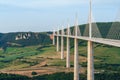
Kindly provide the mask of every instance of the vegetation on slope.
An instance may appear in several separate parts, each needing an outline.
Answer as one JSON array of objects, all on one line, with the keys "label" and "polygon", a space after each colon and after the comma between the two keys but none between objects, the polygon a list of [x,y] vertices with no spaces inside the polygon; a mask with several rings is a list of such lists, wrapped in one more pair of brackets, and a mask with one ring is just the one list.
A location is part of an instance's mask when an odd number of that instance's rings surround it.
[{"label": "vegetation on slope", "polygon": [[[65,58],[64,60],[60,60],[60,55],[57,55],[60,53],[56,53],[55,48],[55,46],[47,45],[47,46],[44,44],[51,44],[51,41],[48,35],[45,33],[38,34],[36,38],[36,35],[33,33],[29,33],[33,36],[31,38],[27,39],[23,39],[15,40],[15,36],[19,35],[18,34],[10,33],[6,34],[0,34],[0,39],[1,45],[4,49],[4,45],[6,48],[6,43],[8,44],[9,42],[9,46],[4,55],[2,50],[1,52],[0,50],[0,69],[5,70],[9,70],[13,69],[15,70],[23,68],[30,68],[40,64],[41,63],[45,62],[45,64],[41,66],[44,67],[48,66],[46,67],[54,66],[61,67],[65,67],[66,61],[65,63]],[[101,74],[97,75],[96,73],[97,78],[96,79],[98,78],[98,80],[106,80],[107,77],[110,76],[112,77],[108,80],[117,80],[119,79],[118,74],[119,76],[120,66],[120,49],[118,48],[95,43],[94,45],[95,49],[94,51],[95,65],[95,71]],[[87,49],[86,45],[87,45],[86,41],[83,41],[79,40],[79,51],[80,63],[81,67],[85,68],[87,67],[87,63],[86,59],[87,55]],[[106,37],[107,34],[109,29],[110,29],[110,25],[112,25],[112,23],[97,23],[98,25],[99,30],[103,32],[104,30],[104,33],[102,33],[102,37]],[[74,50],[73,39],[71,39],[71,60],[71,65],[73,68],[73,54]],[[53,78],[57,76],[57,74],[52,74],[54,75],[44,75],[44,78],[42,79],[48,80],[48,77],[50,80],[54,80]],[[86,25],[82,25],[81,30],[82,34],[85,27],[84,26]],[[43,76],[39,77],[35,77],[34,76],[35,80],[39,79]],[[106,73],[102,74],[102,72],[110,72],[110,74]],[[64,45],[66,46],[66,38],[65,41]],[[68,76],[67,79],[65,80],[70,80]],[[62,80],[64,79],[59,78],[57,79]],[[81,60],[81,58],[84,58],[84,60]],[[62,74],[66,75],[68,74],[64,73]],[[83,80],[86,80],[86,78],[83,78]],[[83,74],[84,77],[87,75]],[[105,27],[106,28],[101,28],[101,27]],[[27,33],[23,33],[21,34],[25,34]],[[71,74],[70,72],[69,77]],[[101,78],[99,77],[104,76]],[[12,46],[10,45],[11,43],[12,45]],[[62,73],[57,73],[60,74]],[[64,78],[64,76],[62,77]],[[2,36],[3,35],[5,36]],[[41,45],[38,45],[39,44]],[[13,46],[14,45],[16,46]],[[105,79],[102,79],[103,78]]]},{"label": "vegetation on slope", "polygon": [[[64,60],[60,60],[60,53],[56,53],[55,46],[50,46],[52,45],[46,46],[42,46],[38,45],[40,46],[36,46],[20,47],[9,47],[4,55],[1,50],[0,53],[0,65],[1,63],[0,68],[3,69],[14,69],[27,68],[27,67],[29,68],[30,66],[34,66],[43,62],[46,61],[46,64],[49,68],[49,66],[64,66],[65,68],[66,62],[64,58]],[[94,50],[95,65],[95,69],[102,70],[103,70],[120,71],[120,56],[119,58],[120,54],[120,50],[119,48],[107,46],[99,44],[94,44],[95,49]],[[80,44],[79,45],[79,49],[80,65],[83,67],[87,67],[87,59],[86,61],[87,53],[87,47]],[[71,47],[71,66],[73,66],[73,54],[74,52],[73,47],[75,46]],[[87,43],[85,42],[84,42],[85,44]],[[84,60],[81,60],[82,59]]]},{"label": "vegetation on slope", "polygon": [[[39,33],[29,32],[16,32],[14,33],[3,33],[5,34],[1,33],[0,34],[0,46],[6,46],[7,42],[19,44],[22,46],[39,45],[38,44],[42,45],[46,44],[50,44],[51,42],[49,35],[50,34],[52,34],[52,32],[43,32]],[[102,23],[99,22],[95,24],[97,25],[95,26],[98,26],[99,31],[100,31],[103,38],[107,36],[108,32],[110,29],[113,23],[111,22],[106,23],[108,22],[105,23],[101,22]],[[84,33],[85,29],[87,25],[85,24],[81,25],[79,25],[81,32],[82,36]],[[71,27],[71,32],[73,32],[73,27]]]},{"label": "vegetation on slope", "polygon": [[[73,73],[68,73],[63,72],[59,73],[49,74],[37,76],[30,78],[25,76],[10,74],[2,74],[1,72],[0,76],[0,80],[14,80],[12,79],[17,80],[73,80]],[[120,78],[120,73],[110,73],[107,72],[103,73],[99,73],[95,74],[95,80],[119,80]],[[80,74],[80,80],[87,80],[87,75],[85,74]]]},{"label": "vegetation on slope", "polygon": [[[51,42],[50,36],[48,36],[52,33],[50,32],[46,32],[42,33],[41,31],[41,33],[27,32],[18,32],[14,33],[8,33],[0,34],[0,45],[1,47],[12,46],[18,46],[18,47],[21,46],[25,46],[38,45],[38,44],[41,45],[50,44]],[[15,45],[11,44],[14,43],[19,44],[19,46],[17,45],[13,44]]]},{"label": "vegetation on slope", "polygon": [[24,76],[13,74],[6,74],[0,73],[0,80],[30,80],[32,79],[26,76]]},{"label": "vegetation on slope", "polygon": [[[67,73],[61,72],[63,73],[58,73],[47,75],[45,75],[33,77],[33,79],[38,80],[73,80],[73,73]],[[120,78],[120,73],[110,73],[107,72],[103,73],[99,73],[95,74],[95,80],[119,80]],[[80,80],[87,80],[87,75],[85,74],[80,74],[79,77],[80,75]]]}]

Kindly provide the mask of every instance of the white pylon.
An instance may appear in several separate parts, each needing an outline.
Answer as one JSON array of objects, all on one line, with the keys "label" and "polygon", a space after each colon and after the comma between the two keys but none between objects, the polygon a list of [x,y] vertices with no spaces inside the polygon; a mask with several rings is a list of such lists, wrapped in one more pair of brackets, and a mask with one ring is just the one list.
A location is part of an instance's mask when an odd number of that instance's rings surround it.
[{"label": "white pylon", "polygon": [[76,16],[75,27],[74,31],[75,29],[75,35],[77,38],[78,34],[78,15],[76,13]]},{"label": "white pylon", "polygon": [[87,67],[88,65],[87,70],[87,80],[94,80],[94,64],[93,51],[93,42],[92,41],[88,41],[88,63]]},{"label": "white pylon", "polygon": [[59,52],[59,30],[58,28],[57,35],[57,52]]},{"label": "white pylon", "polygon": [[78,36],[77,29],[78,28],[77,25],[78,25],[77,22],[77,15],[76,17],[76,21],[75,28],[75,32],[74,45],[74,80],[79,80],[79,61],[78,48],[78,43],[77,34]]},{"label": "white pylon", "polygon": [[92,38],[92,1],[90,0],[90,4],[89,15],[89,38]]},{"label": "white pylon", "polygon": [[61,59],[64,59],[64,36],[63,38],[64,33],[64,29],[62,27],[61,34]]},{"label": "white pylon", "polygon": [[67,30],[67,50],[66,63],[66,67],[69,68],[70,68],[70,38],[69,40],[70,30],[69,25],[68,23]]}]

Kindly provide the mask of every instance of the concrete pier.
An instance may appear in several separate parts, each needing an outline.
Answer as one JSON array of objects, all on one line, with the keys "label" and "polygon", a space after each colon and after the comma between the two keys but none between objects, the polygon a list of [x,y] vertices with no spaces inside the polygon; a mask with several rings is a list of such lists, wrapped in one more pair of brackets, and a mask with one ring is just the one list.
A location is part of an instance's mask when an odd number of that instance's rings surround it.
[{"label": "concrete pier", "polygon": [[65,49],[67,49],[66,62],[66,67],[69,68],[70,68],[70,40],[69,35],[70,37],[70,30],[69,25],[68,23],[67,30],[67,48]]},{"label": "concrete pier", "polygon": [[93,56],[94,58],[93,51],[93,42],[92,41],[88,41],[88,59],[87,72],[87,80],[94,80],[94,59]]},{"label": "concrete pier", "polygon": [[68,36],[67,38],[67,50],[66,63],[66,67],[69,68],[70,68],[70,40]]},{"label": "concrete pier", "polygon": [[62,35],[61,38],[61,59],[64,59],[64,39]]},{"label": "concrete pier", "polygon": [[57,31],[57,47],[56,48],[58,53],[59,51],[59,31]]},{"label": "concrete pier", "polygon": [[55,45],[55,31],[53,31],[53,45]]},{"label": "concrete pier", "polygon": [[76,37],[74,40],[74,80],[79,80],[79,62],[78,64],[79,60],[78,49],[78,39]]}]

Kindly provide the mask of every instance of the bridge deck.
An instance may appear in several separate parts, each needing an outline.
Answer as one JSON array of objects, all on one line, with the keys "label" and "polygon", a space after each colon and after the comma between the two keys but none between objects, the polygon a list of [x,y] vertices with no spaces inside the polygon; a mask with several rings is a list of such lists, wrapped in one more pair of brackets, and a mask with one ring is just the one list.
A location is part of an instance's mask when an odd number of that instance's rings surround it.
[{"label": "bridge deck", "polygon": [[87,40],[88,41],[89,40],[95,42],[104,44],[113,46],[118,47],[120,47],[120,40],[107,39],[101,38],[91,38],[82,36],[78,36],[66,35],[54,35],[56,36],[60,36],[72,38],[75,38],[83,40]]}]

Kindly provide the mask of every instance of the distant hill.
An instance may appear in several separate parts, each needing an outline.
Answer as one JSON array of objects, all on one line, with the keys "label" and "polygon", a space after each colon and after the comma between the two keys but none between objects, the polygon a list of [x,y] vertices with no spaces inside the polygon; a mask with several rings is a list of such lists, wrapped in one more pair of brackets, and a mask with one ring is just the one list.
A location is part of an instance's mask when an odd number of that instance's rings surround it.
[{"label": "distant hill", "polygon": [[0,33],[0,45],[1,47],[12,46],[25,46],[36,45],[40,44],[39,45],[51,44],[51,42],[50,35],[53,33],[51,32],[39,32],[41,33],[35,32],[37,33],[33,32],[13,32],[15,33],[12,32],[10,33]]},{"label": "distant hill", "polygon": [[[51,44],[52,42],[51,38],[50,40],[50,34],[51,36],[52,32],[42,32],[38,33],[37,31],[37,33],[33,32],[15,32],[13,33],[0,33],[0,46],[4,48],[5,47],[9,45],[10,46],[25,46],[36,45],[41,44],[39,45]],[[105,38],[107,35],[113,23],[114,22],[98,22],[95,24],[93,22],[93,26],[94,25],[98,26],[98,28],[100,32],[102,37]],[[88,25],[84,24],[83,25],[79,25],[81,33],[81,35],[83,35],[86,27]],[[71,27],[71,32],[73,32],[73,27]]]},{"label": "distant hill", "polygon": [[[105,38],[107,35],[113,23],[118,23],[116,22],[98,22],[96,23],[92,23],[93,28],[96,26],[100,32],[102,37]],[[85,31],[86,27],[88,27],[88,24],[82,24],[84,25],[79,25],[80,30],[82,37]],[[73,33],[73,25],[71,28],[71,32]],[[86,32],[89,33],[89,31]],[[87,34],[86,36],[88,36]],[[84,34],[84,36],[85,36],[85,35]]]}]

